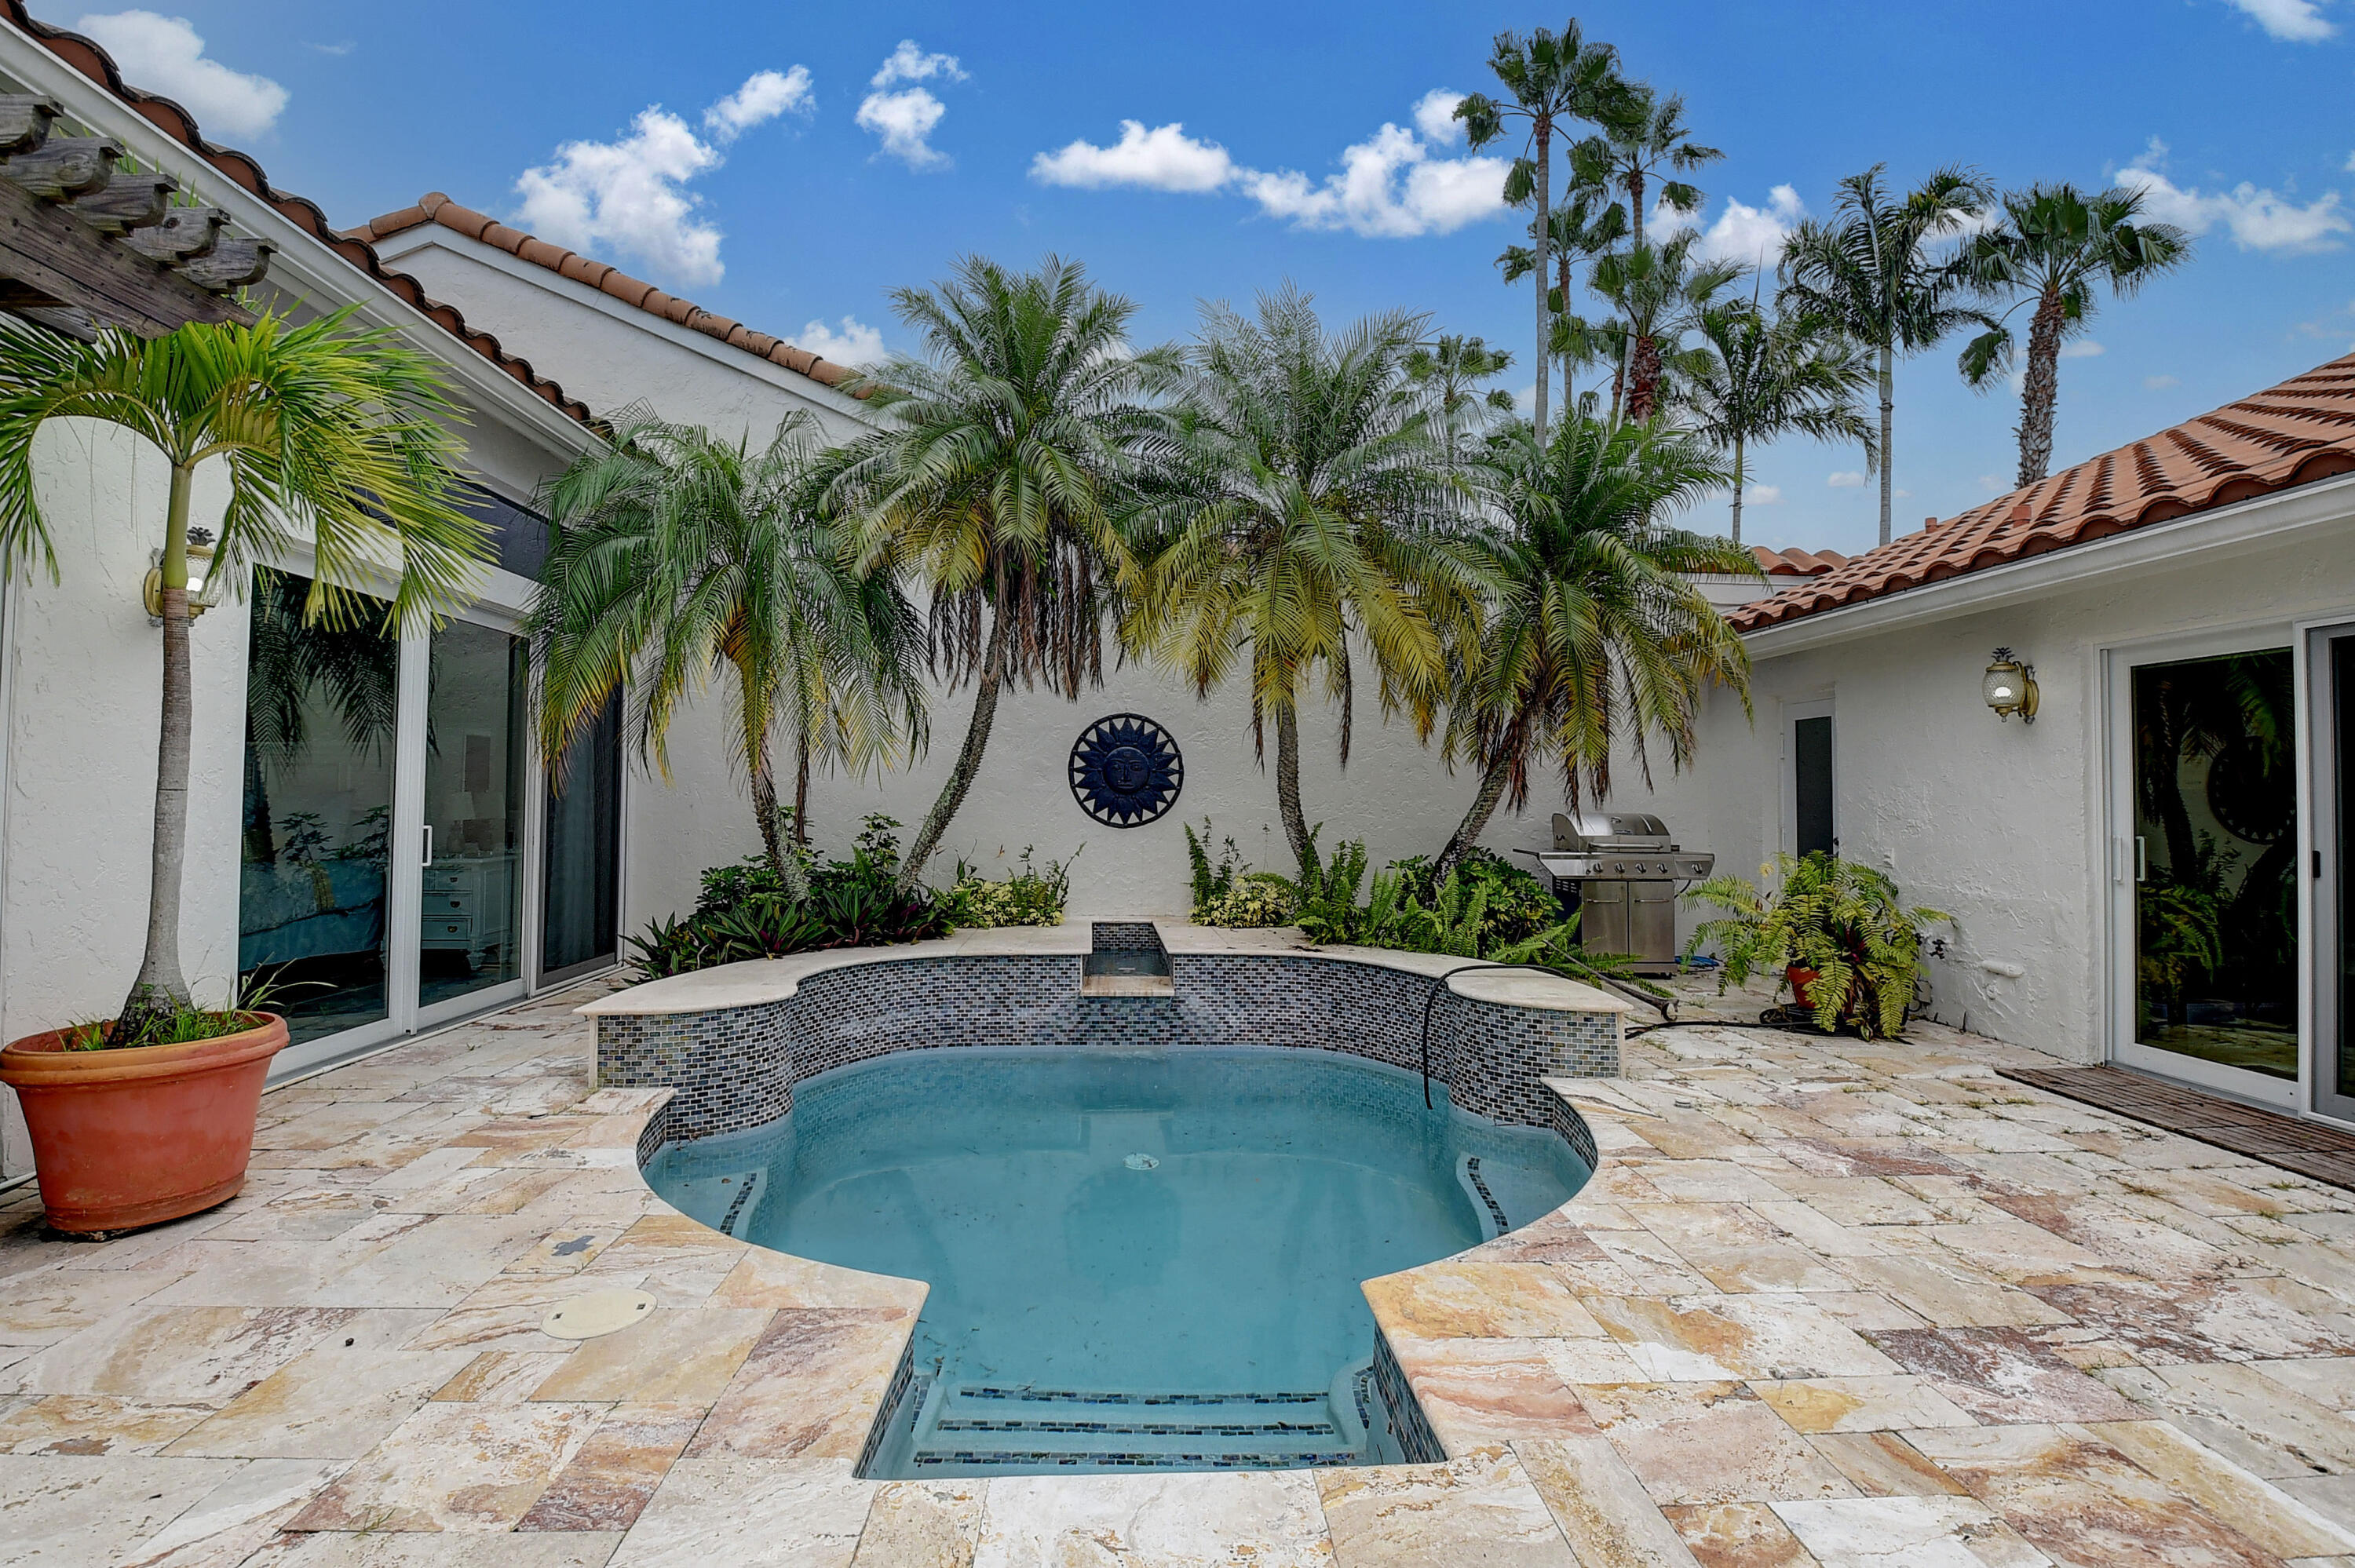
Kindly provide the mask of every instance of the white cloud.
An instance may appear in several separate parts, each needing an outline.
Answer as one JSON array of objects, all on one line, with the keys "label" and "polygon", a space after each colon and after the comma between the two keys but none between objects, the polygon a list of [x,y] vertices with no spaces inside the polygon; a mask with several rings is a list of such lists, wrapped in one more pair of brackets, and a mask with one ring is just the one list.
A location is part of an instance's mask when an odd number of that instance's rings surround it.
[{"label": "white cloud", "polygon": [[860,101],[854,122],[880,138],[880,152],[900,159],[914,170],[946,167],[951,160],[930,144],[930,137],[945,114],[945,106],[932,91],[920,86],[886,90],[901,82],[968,79],[956,57],[943,53],[924,53],[912,39],[903,39],[869,80],[872,90]]},{"label": "white cloud", "polygon": [[1763,506],[1779,504],[1783,499],[1783,492],[1779,486],[1768,484],[1753,484],[1745,487],[1743,497],[1745,505]]},{"label": "white cloud", "polygon": [[2180,385],[2179,377],[2168,374],[2156,374],[2144,376],[2141,384],[2147,390],[2160,390],[2173,387]]},{"label": "white cloud", "polygon": [[1092,188],[1124,185],[1199,194],[1234,188],[1256,203],[1263,213],[1305,229],[1349,231],[1367,237],[1402,238],[1449,232],[1503,212],[1502,188],[1508,164],[1501,158],[1444,155],[1448,138],[1437,132],[1459,129],[1446,116],[1460,95],[1441,89],[1424,96],[1414,108],[1415,130],[1386,122],[1370,138],[1343,150],[1340,170],[1319,180],[1295,170],[1263,171],[1239,164],[1219,143],[1185,136],[1181,122],[1149,129],[1136,120],[1123,121],[1121,140],[1108,148],[1082,140],[1034,157],[1030,174],[1044,183]]},{"label": "white cloud", "polygon": [[2106,352],[2105,345],[2096,341],[2086,339],[2081,339],[2064,344],[2058,352],[2058,357],[2064,359],[2098,357]]},{"label": "white cloud", "polygon": [[1859,471],[1835,471],[1828,476],[1827,484],[1833,488],[1860,488],[1867,483],[1867,474]]},{"label": "white cloud", "polygon": [[697,215],[700,199],[680,187],[721,164],[720,144],[807,98],[809,74],[798,65],[787,72],[761,71],[705,111],[704,123],[714,129],[713,142],[700,140],[684,119],[657,106],[648,106],[633,120],[629,134],[611,142],[579,141],[561,144],[549,164],[525,171],[517,186],[523,198],[517,224],[550,241],[586,251],[612,246],[641,260],[666,280],[705,285],[721,279],[720,230]]},{"label": "white cloud", "polygon": [[1455,110],[1465,95],[1451,89],[1433,89],[1416,102],[1412,113],[1419,131],[1426,141],[1442,145],[1454,145],[1462,139],[1464,127],[1455,117]]},{"label": "white cloud", "polygon": [[1805,215],[1805,207],[1794,186],[1786,184],[1774,186],[1764,207],[1753,207],[1731,197],[1698,245],[1701,254],[1710,260],[1731,260],[1770,270],[1776,264],[1793,228]]},{"label": "white cloud", "polygon": [[340,58],[351,55],[356,49],[356,42],[352,40],[344,40],[334,43],[308,43],[306,47],[320,54]]},{"label": "white cloud", "polygon": [[1344,149],[1341,171],[1316,184],[1299,171],[1241,171],[1238,183],[1268,216],[1288,219],[1303,229],[1346,229],[1365,237],[1404,238],[1450,232],[1503,211],[1502,187],[1508,166],[1503,159],[1484,156],[1433,157],[1431,146],[1412,132],[1387,122],[1369,139]]},{"label": "white cloud", "polygon": [[2154,136],[2143,154],[2116,175],[2118,185],[2144,193],[2144,212],[2151,218],[2181,226],[2194,234],[2203,234],[2222,224],[2242,249],[2299,253],[2339,249],[2339,236],[2355,228],[2341,207],[2339,193],[2332,190],[2303,207],[2245,180],[2229,192],[2207,193],[2177,185],[2162,172],[2168,148]]},{"label": "white cloud", "polygon": [[945,166],[949,159],[929,144],[929,137],[945,113],[945,106],[926,89],[913,88],[893,92],[871,92],[862,101],[855,116],[856,124],[879,137],[882,152],[901,158],[912,170]]},{"label": "white cloud", "polygon": [[879,362],[886,355],[879,330],[847,315],[838,319],[838,328],[829,328],[822,319],[808,322],[794,340],[795,345],[825,358],[845,366],[864,366]]},{"label": "white cloud", "polygon": [[1993,474],[1983,474],[1977,477],[1977,483],[1982,489],[1991,492],[2004,492],[2013,488],[1999,476]]},{"label": "white cloud", "polygon": [[912,39],[903,39],[870,79],[870,86],[879,89],[888,88],[899,82],[929,80],[938,77],[950,80],[969,79],[957,57],[943,53],[924,53]]},{"label": "white cloud", "polygon": [[1124,120],[1119,142],[1107,148],[1077,139],[1054,154],[1040,153],[1034,157],[1030,176],[1046,184],[1087,188],[1130,185],[1171,192],[1205,193],[1219,190],[1234,177],[1236,167],[1222,145],[1185,136],[1180,122],[1147,130],[1139,121]]},{"label": "white cloud", "polygon": [[805,67],[797,64],[785,73],[765,69],[750,77],[738,90],[710,106],[703,116],[703,124],[719,139],[725,142],[786,111],[806,114],[815,110],[810,72]]},{"label": "white cloud", "polygon": [[2333,36],[2337,28],[2322,15],[2316,0],[2226,0],[2229,4],[2253,19],[2268,35],[2279,40],[2296,42],[2317,42]]},{"label": "white cloud", "polygon": [[245,137],[269,132],[288,101],[288,90],[268,77],[236,71],[206,56],[204,41],[187,20],[136,8],[119,13],[83,16],[75,26],[111,53],[127,83],[174,99],[194,114],[206,132]]},{"label": "white cloud", "polygon": [[2345,172],[2355,173],[2355,152],[2351,152],[2343,168]]}]

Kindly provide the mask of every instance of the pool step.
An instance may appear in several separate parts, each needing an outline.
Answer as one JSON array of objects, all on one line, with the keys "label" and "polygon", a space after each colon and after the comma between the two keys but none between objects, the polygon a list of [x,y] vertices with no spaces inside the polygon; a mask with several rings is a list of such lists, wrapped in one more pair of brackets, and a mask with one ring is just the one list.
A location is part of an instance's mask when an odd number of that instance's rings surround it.
[{"label": "pool step", "polygon": [[1335,1421],[1326,1392],[1266,1393],[1142,1393],[960,1385],[935,1403],[911,1457],[916,1471],[949,1474],[982,1471],[1121,1470],[1140,1468],[1254,1469],[1348,1465],[1361,1459],[1356,1446]]}]

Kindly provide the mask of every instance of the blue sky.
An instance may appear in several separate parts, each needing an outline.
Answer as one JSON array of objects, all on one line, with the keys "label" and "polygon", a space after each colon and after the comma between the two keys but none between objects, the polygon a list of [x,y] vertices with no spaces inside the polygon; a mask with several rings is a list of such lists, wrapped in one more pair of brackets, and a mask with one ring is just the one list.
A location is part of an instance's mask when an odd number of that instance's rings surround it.
[{"label": "blue sky", "polygon": [[[1530,296],[1500,284],[1492,261],[1516,228],[1487,196],[1494,172],[1429,130],[1431,94],[1482,89],[1492,33],[1562,22],[1564,11],[1478,3],[891,5],[206,0],[152,12],[42,13],[108,41],[132,79],[183,98],[215,136],[258,154],[277,182],[353,224],[439,188],[772,332],[837,352],[903,344],[885,291],[935,278],[965,251],[1023,265],[1056,250],[1136,301],[1145,342],[1190,333],[1198,299],[1248,299],[1287,279],[1314,292],[1331,319],[1401,305],[1518,352],[1508,388],[1527,387]],[[1838,178],[1884,160],[1898,181],[1961,161],[2011,186],[2038,178],[2146,183],[2154,210],[2200,231],[2193,264],[2104,312],[2062,373],[2056,464],[2076,461],[2355,348],[2355,0],[1680,5],[1593,4],[1576,13],[1589,34],[1617,45],[1629,72],[1686,97],[1696,132],[1728,154],[1700,175],[1713,242],[1752,252],[1796,211],[1827,212]],[[2014,400],[1963,387],[1949,344],[1902,366],[1898,379],[1898,527],[1953,514],[2009,486]],[[1871,543],[1876,501],[1854,451],[1793,440],[1759,458],[1746,532],[1758,541],[1854,550]]]}]

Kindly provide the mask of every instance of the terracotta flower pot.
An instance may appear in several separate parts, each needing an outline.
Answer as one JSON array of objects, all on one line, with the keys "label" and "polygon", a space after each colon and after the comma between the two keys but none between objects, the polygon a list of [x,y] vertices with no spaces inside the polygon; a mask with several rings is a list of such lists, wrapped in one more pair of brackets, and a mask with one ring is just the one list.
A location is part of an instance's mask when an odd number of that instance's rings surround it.
[{"label": "terracotta flower pot", "polygon": [[241,1189],[249,1163],[260,1097],[270,1061],[290,1040],[283,1019],[259,1012],[245,1015],[254,1026],[239,1033],[186,1044],[69,1051],[60,1030],[27,1037],[0,1050],[0,1079],[17,1092],[33,1144],[39,1185],[49,1224],[63,1232],[84,1233],[124,1230],[185,1216],[223,1202]]},{"label": "terracotta flower pot", "polygon": [[1810,994],[1812,985],[1818,977],[1819,971],[1794,965],[1786,967],[1785,979],[1791,989],[1796,1006],[1802,1010],[1812,1011],[1814,1004]]}]

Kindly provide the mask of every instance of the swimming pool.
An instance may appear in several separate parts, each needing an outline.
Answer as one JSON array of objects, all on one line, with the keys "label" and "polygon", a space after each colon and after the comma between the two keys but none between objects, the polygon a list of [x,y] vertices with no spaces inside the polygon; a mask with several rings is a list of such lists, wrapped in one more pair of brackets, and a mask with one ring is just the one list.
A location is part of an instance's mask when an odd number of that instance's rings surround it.
[{"label": "swimming pool", "polygon": [[645,1171],[653,1188],[687,1214],[764,1247],[931,1284],[913,1349],[913,1379],[867,1473],[880,1477],[1353,1464],[1386,1457],[1380,1410],[1369,1387],[1374,1329],[1359,1282],[1448,1255],[1552,1210],[1576,1192],[1589,1171],[1554,1131],[1492,1123],[1449,1107],[1443,1087],[1427,1111],[1420,1077],[1373,1062],[1299,1048],[1186,1046],[1165,1049],[969,1048],[895,1054],[796,1083],[791,1114],[762,1128],[668,1148]]}]

